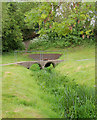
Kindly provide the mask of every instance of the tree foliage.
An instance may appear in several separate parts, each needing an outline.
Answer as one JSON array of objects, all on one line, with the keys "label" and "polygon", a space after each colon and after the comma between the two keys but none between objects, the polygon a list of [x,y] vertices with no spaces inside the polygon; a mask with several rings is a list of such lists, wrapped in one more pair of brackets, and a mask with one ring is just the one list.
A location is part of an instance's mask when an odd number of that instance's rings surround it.
[{"label": "tree foliage", "polygon": [[[58,35],[58,37],[66,36],[66,35],[70,34],[79,35],[77,36],[82,36],[84,38],[83,36],[86,35],[88,38],[94,34],[94,24],[92,24],[93,20],[94,18],[95,20],[95,3],[85,3],[79,2],[73,3],[75,2],[69,3],[61,3],[63,2],[57,3],[53,2],[51,3],[45,2],[47,3],[39,3],[37,8],[32,9],[31,11],[26,13],[25,15],[26,17],[25,21],[27,25],[27,26],[32,27],[33,25],[34,29],[38,29],[38,32],[40,35],[53,33]],[[36,28],[36,24],[40,25],[38,26],[40,27]]]},{"label": "tree foliage", "polygon": [[2,39],[3,51],[7,51],[17,49],[20,47],[21,47],[21,43],[23,39],[20,26],[21,23],[18,23],[23,19],[18,16],[20,15],[16,5],[15,3],[3,3],[3,7],[4,11],[2,20]]},{"label": "tree foliage", "polygon": [[23,30],[28,27],[25,25],[25,21],[24,20],[25,16],[24,13],[30,10],[31,10],[31,9],[34,4],[32,3],[28,3],[8,2],[9,3],[5,2],[7,3],[2,3],[2,50],[4,51],[8,51],[18,49],[22,49],[23,47],[22,43],[23,39],[23,33],[24,35]]},{"label": "tree foliage", "polygon": [[[22,42],[24,38],[29,38],[30,34],[34,33],[32,32],[34,31],[39,34],[41,36],[46,34],[48,36],[48,40],[51,40],[52,42],[58,39],[66,38],[68,36],[77,36],[82,38],[83,39],[88,38],[86,39],[93,38],[94,36],[94,32],[95,12],[95,3],[93,2],[85,2],[87,3],[81,2],[36,2],[5,2],[7,3],[2,3],[2,45],[3,51],[8,51],[22,48]],[[70,42],[73,43],[73,41]]]}]

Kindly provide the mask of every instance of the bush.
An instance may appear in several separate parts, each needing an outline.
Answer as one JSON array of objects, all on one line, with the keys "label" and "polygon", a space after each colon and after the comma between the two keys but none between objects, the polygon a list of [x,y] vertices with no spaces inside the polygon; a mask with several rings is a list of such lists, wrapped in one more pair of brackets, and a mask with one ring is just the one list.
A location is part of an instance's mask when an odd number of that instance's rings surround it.
[{"label": "bush", "polygon": [[33,64],[30,68],[31,71],[36,71],[40,70],[40,66],[37,64]]},{"label": "bush", "polygon": [[45,70],[48,70],[46,71],[51,72],[52,68],[53,70],[53,65],[51,63],[50,66],[45,68]]},{"label": "bush", "polygon": [[48,36],[44,35],[44,36],[33,38],[35,39],[31,40],[29,47],[28,45],[28,50],[33,49],[41,49],[42,46],[42,50],[44,47],[45,49],[49,48],[49,45]]},{"label": "bush", "polygon": [[78,45],[82,45],[86,43],[91,44],[95,43],[95,40],[93,38],[87,39],[88,38],[82,39],[82,37],[73,35],[70,35],[70,34],[66,36],[61,37],[55,36],[57,35],[50,36],[51,34],[50,35],[46,35],[39,37],[36,38],[31,41],[31,44],[30,44],[28,49],[30,50],[31,49],[40,49],[44,50],[50,48],[50,47],[61,48],[70,47],[70,46],[74,47]]}]

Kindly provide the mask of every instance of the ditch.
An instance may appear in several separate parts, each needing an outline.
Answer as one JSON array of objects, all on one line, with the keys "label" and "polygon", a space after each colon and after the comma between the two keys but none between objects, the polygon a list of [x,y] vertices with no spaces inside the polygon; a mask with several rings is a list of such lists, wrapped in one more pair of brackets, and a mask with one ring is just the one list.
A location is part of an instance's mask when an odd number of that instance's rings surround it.
[{"label": "ditch", "polygon": [[44,92],[47,94],[49,94],[52,96],[47,100],[51,99],[53,100],[50,100],[50,103],[52,107],[51,109],[56,112],[60,115],[60,118],[94,118],[96,117],[95,112],[95,89],[91,87],[91,88],[84,85],[85,86],[76,83],[76,80],[74,79],[69,78],[69,76],[65,75],[60,75],[53,67],[53,65],[48,66],[44,69],[40,69],[38,65],[31,65],[33,66],[29,69],[32,71],[31,75],[33,76],[37,83],[43,91]]}]

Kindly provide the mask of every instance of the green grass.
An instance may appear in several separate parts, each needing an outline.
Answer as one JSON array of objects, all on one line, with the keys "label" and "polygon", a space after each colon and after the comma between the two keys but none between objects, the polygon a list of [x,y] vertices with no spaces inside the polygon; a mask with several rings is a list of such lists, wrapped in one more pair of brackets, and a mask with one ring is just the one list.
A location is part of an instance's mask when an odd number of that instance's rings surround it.
[{"label": "green grass", "polygon": [[[50,52],[46,51],[41,52],[37,51],[36,52],[32,51],[34,52],[29,51],[28,53],[26,52],[18,52],[14,54],[14,52],[9,53],[8,51],[8,53],[4,53],[2,57],[2,64],[15,63],[15,62],[26,61],[32,61],[35,59],[31,59],[29,56],[29,54],[42,54],[55,53],[62,53],[63,55],[64,51],[61,52],[57,51],[58,52],[50,50]],[[0,57],[0,59],[1,59],[1,58]]]},{"label": "green grass", "polygon": [[[95,49],[92,45],[92,47],[80,47],[64,49],[66,52],[65,57],[65,61],[56,66],[54,70],[50,68],[38,71],[29,70],[21,66],[15,65],[5,66],[4,65],[2,70],[3,76],[2,80],[3,88],[3,117],[18,118],[22,118],[20,117],[27,118],[38,118],[57,118],[61,117],[70,118],[91,118],[95,117],[95,94],[95,57]],[[8,57],[8,62],[12,61],[10,55],[6,55],[6,60]],[[78,60],[82,60],[84,59],[88,59],[90,60],[80,61],[75,61]],[[64,59],[64,54],[63,56],[62,55],[60,59]],[[26,55],[25,60],[28,59]],[[56,50],[55,49],[51,48],[49,50],[53,49],[54,50]],[[3,58],[5,57],[4,55]],[[6,62],[5,60],[4,63]]]},{"label": "green grass", "polygon": [[[78,47],[64,49],[65,54],[65,60],[69,61],[73,60],[77,60],[88,59],[95,59],[95,47],[94,46],[88,47],[76,46]],[[63,59],[64,57],[63,55],[60,59]]]},{"label": "green grass", "polygon": [[13,54],[15,53],[13,52],[9,53],[8,51],[8,53],[4,53],[2,57],[2,64],[13,63],[23,61],[32,61],[34,59],[31,59],[28,55],[30,54],[25,54],[24,52],[18,53]]},{"label": "green grass", "polygon": [[[93,73],[93,69],[90,71],[86,71],[88,70],[84,69],[84,74],[79,74],[72,71],[69,72],[73,72],[73,76],[70,76],[69,73],[67,75],[63,68],[62,69],[63,64],[59,64],[55,69],[49,70],[43,70],[39,72],[35,73],[32,73],[32,76],[33,74],[35,80],[36,80],[43,90],[43,91],[47,91],[47,92],[55,95],[56,100],[55,101],[55,105],[53,102],[52,106],[53,106],[55,111],[59,114],[60,114],[60,117],[65,117],[74,118],[78,117],[79,118],[93,118],[95,115],[94,110],[95,112],[95,86],[94,88],[95,81],[94,74],[91,75],[91,77],[90,77],[90,73]],[[91,65],[88,67],[92,68],[94,66],[90,67]],[[65,106],[66,110],[65,112],[64,108]],[[74,66],[76,65],[77,67],[77,64],[74,64]],[[65,115],[63,114],[64,112],[65,114]],[[60,69],[57,68],[59,67]],[[61,72],[64,71],[63,73]],[[86,72],[86,76],[85,74]],[[57,100],[57,104],[56,102]],[[84,109],[84,113],[83,111]],[[65,68],[66,70],[66,67]]]},{"label": "green grass", "polygon": [[[89,59],[94,59],[95,55],[95,48],[94,46],[88,47],[83,47],[77,46],[79,47],[71,48],[73,47],[61,49],[62,48],[50,48],[43,52],[42,53],[44,54],[49,53],[64,54],[58,59],[61,59],[69,61],[74,60]],[[8,53],[4,53],[2,57],[2,64],[12,63],[22,61],[30,61],[34,60],[30,58],[29,55],[30,54],[37,54],[41,53],[37,51],[38,52],[33,52],[29,51],[29,53],[22,52],[20,53],[18,52],[14,54],[14,52]],[[52,51],[50,52],[45,52],[47,51]]]},{"label": "green grass", "polygon": [[[3,81],[2,79],[3,85],[3,117],[13,117],[13,118],[17,117],[19,118],[24,117],[22,118],[31,117],[29,118],[34,117],[58,117],[58,116],[55,112],[51,110],[51,106],[52,107],[48,99],[50,97],[49,93],[48,95],[42,91],[39,86],[36,82],[31,75],[31,71],[27,69],[20,66],[11,65],[9,66],[4,66],[3,69]],[[47,96],[46,98],[44,97]],[[52,96],[53,98],[53,95]]]}]

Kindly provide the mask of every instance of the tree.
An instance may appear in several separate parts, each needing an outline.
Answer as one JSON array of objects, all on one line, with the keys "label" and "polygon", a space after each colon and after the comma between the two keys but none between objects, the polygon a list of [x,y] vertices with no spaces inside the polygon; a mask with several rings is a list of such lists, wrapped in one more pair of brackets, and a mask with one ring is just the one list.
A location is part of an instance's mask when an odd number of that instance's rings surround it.
[{"label": "tree", "polygon": [[46,3],[39,3],[37,7],[32,9],[31,11],[26,13],[25,15],[26,17],[25,21],[27,25],[27,26],[31,27],[33,26],[34,30],[37,23],[39,26],[39,30],[38,32],[40,35],[52,33],[56,33],[59,37],[66,36],[68,34],[80,35],[80,34],[84,35],[84,34],[88,36],[93,35],[93,32],[94,26],[90,24],[95,13],[94,14],[95,7],[94,3],[85,3],[79,2],[73,3],[75,2],[67,3],[61,2],[57,3],[51,2],[53,3],[44,2]]},{"label": "tree", "polygon": [[20,48],[22,43],[23,38],[22,35],[21,30],[19,24],[19,19],[17,19],[17,14],[20,15],[17,13],[18,11],[16,3],[3,3],[3,7],[1,8],[3,8],[2,23],[2,47],[3,51],[8,51]]},{"label": "tree", "polygon": [[69,30],[67,26],[64,21],[60,23],[60,21],[56,21],[56,10],[59,6],[58,3],[51,3],[46,2],[42,3],[39,3],[37,8],[32,9],[31,11],[26,13],[25,15],[26,17],[25,21],[28,26],[31,27],[33,26],[35,30],[36,23],[37,24],[39,25],[38,33],[41,35],[45,34],[49,34],[51,32],[57,33],[59,36],[63,35],[67,33],[68,33]]},{"label": "tree", "polygon": [[3,10],[2,17],[2,50],[4,51],[8,51],[22,48],[22,43],[24,34],[28,34],[26,33],[25,33],[24,29],[28,29],[28,28],[25,24],[24,17],[25,19],[25,15],[24,13],[32,9],[34,5],[34,3],[23,3],[19,2],[21,3],[15,2],[5,2],[7,3],[2,3],[2,12]]}]

